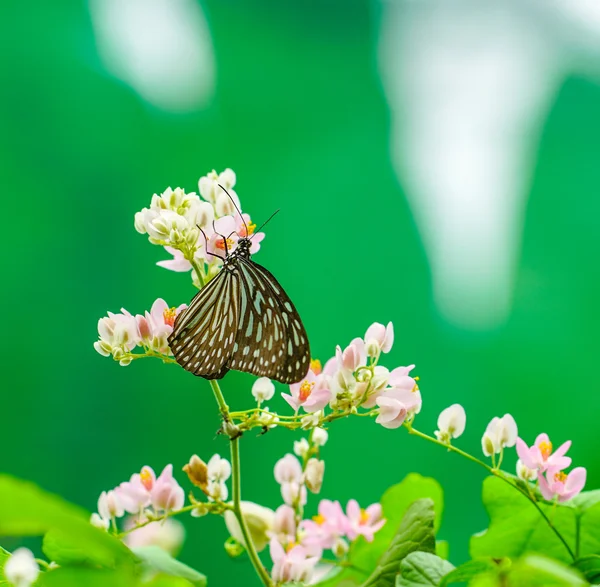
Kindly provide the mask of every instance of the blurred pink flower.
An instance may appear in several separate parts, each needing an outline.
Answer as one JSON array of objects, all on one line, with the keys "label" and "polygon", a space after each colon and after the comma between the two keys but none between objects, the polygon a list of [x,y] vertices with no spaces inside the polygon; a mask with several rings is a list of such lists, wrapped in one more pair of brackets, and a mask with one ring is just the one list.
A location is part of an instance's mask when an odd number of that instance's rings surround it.
[{"label": "blurred pink flower", "polygon": [[118,518],[124,515],[124,508],[115,491],[103,491],[98,500],[98,512],[100,517],[105,520],[109,520],[114,518]]},{"label": "blurred pink flower", "polygon": [[163,470],[161,474],[154,483],[150,491],[150,498],[152,506],[156,509],[167,511],[180,509],[183,505],[185,500],[184,490],[173,477],[173,465],[169,464]]},{"label": "blurred pink flower", "polygon": [[131,476],[130,481],[121,483],[115,490],[123,506],[126,511],[133,514],[141,512],[144,508],[150,505],[150,492],[156,479],[156,476],[152,468],[146,466],[142,468],[141,473],[137,473]]},{"label": "blurred pink flower", "polygon": [[174,556],[178,554],[185,538],[185,530],[182,523],[170,517],[160,521],[155,521],[133,530],[138,524],[147,521],[143,518],[139,519],[135,518],[128,518],[124,526],[126,530],[132,530],[123,539],[124,543],[130,548],[135,548],[149,546],[157,546]]},{"label": "blurred pink flower", "polygon": [[303,520],[300,525],[303,532],[301,543],[309,550],[316,553],[320,550],[332,548],[335,542],[340,536],[345,536],[349,523],[339,502],[324,499],[319,503],[318,510],[318,515],[314,516],[311,520]]},{"label": "blurred pink flower", "polygon": [[275,516],[272,530],[271,532],[272,536],[277,538],[280,543],[286,544],[295,541],[296,537],[296,529],[295,512],[293,508],[286,504],[279,506],[275,512]]},{"label": "blurred pink flower", "polygon": [[538,477],[539,489],[545,499],[550,501],[557,497],[559,502],[564,502],[571,499],[581,492],[586,483],[587,472],[584,467],[577,467],[567,474],[555,468],[548,469],[545,474]]},{"label": "blurred pink flower", "polygon": [[372,541],[376,532],[385,524],[386,520],[382,518],[382,506],[378,503],[372,504],[365,509],[361,509],[357,501],[353,499],[348,502],[346,510],[346,517],[347,521],[346,534],[351,541],[360,535],[364,536],[368,543]]},{"label": "blurred pink flower", "polygon": [[[169,270],[177,272],[186,272],[191,270],[192,266],[190,262],[186,259],[181,251],[172,247],[164,246],[165,250],[173,256],[173,259],[162,260],[156,263],[157,265]],[[205,238],[201,234],[202,241]]]},{"label": "blurred pink flower", "polygon": [[273,562],[273,566],[271,575],[272,579],[275,584],[294,582],[308,583],[312,576],[314,568],[319,560],[316,556],[311,557],[304,547],[297,545],[292,546],[287,552],[277,540],[273,538],[270,543],[270,552]]},{"label": "blurred pink flower", "polygon": [[516,449],[519,457],[524,465],[529,469],[543,472],[550,468],[558,470],[562,470],[570,466],[572,458],[564,456],[571,446],[571,440],[567,441],[560,446],[556,451],[552,452],[553,446],[546,433],[542,433],[537,437],[533,446],[529,447],[520,437],[516,439]]},{"label": "blurred pink flower", "polygon": [[310,370],[301,382],[290,385],[290,394],[282,394],[282,396],[292,408],[296,411],[301,407],[307,412],[311,413],[321,410],[324,406],[328,404],[331,398],[331,391],[325,385],[325,379],[322,375],[318,377]]}]

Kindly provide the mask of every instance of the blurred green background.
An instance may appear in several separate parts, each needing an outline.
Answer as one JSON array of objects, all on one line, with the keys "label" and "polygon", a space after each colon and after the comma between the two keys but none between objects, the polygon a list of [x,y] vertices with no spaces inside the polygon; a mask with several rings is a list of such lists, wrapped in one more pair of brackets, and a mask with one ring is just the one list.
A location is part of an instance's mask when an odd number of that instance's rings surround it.
[{"label": "blurred green background", "polygon": [[[111,488],[147,464],[158,470],[171,461],[178,471],[192,453],[227,455],[227,440],[215,437],[219,418],[208,384],[178,368],[147,360],[124,369],[93,351],[98,317],[122,307],[140,314],[159,296],[173,306],[188,301],[194,292],[187,275],[171,273],[154,265],[167,256],[133,229],[133,215],[169,185],[196,192],[198,178],[213,169],[234,168],[244,209],[258,222],[280,207],[282,212],[270,223],[258,260],[277,276],[299,308],[309,333],[314,356],[325,360],[374,322],[395,322],[396,344],[383,363],[391,368],[415,362],[425,403],[417,427],[433,432],[439,411],[457,401],[465,406],[469,419],[460,446],[479,454],[482,431],[493,416],[512,412],[526,441],[545,430],[557,443],[573,438],[573,462],[589,468],[588,489],[600,486],[597,454],[599,281],[600,90],[595,72],[573,66],[554,76],[555,92],[548,94],[522,180],[522,216],[510,232],[516,251],[510,282],[511,303],[501,318],[475,325],[454,318],[435,301],[430,259],[422,237],[427,228],[414,219],[408,184],[393,161],[393,110],[379,59],[381,26],[393,24],[387,6],[359,0],[279,3],[257,0],[190,2],[172,2],[205,18],[205,81],[189,90],[196,101],[146,94],[126,75],[116,75],[102,49],[98,12],[84,2],[6,2],[1,7],[0,176],[4,197],[2,384],[2,470],[34,481],[93,511],[100,491]],[[444,485],[447,500],[441,537],[450,541],[451,558],[458,563],[467,556],[468,538],[487,524],[479,498],[482,472],[470,464],[407,435],[358,419],[335,423],[324,451],[328,470],[321,497],[370,503],[411,470],[435,477]],[[228,535],[220,519],[189,519],[182,559],[208,575],[212,585],[255,584],[246,560],[230,561],[221,546]],[[277,430],[263,437],[243,437],[243,497],[276,508],[281,502],[271,467],[299,436]],[[231,372],[222,385],[232,407],[249,407],[252,376]],[[132,18],[125,27],[126,39],[144,30],[151,49],[165,33],[159,21]],[[177,90],[175,63],[157,89]],[[406,53],[397,57],[411,60],[411,37],[402,31]],[[270,407],[288,410],[279,399]],[[165,3],[147,2],[147,10]],[[590,49],[581,59],[596,58]]]}]

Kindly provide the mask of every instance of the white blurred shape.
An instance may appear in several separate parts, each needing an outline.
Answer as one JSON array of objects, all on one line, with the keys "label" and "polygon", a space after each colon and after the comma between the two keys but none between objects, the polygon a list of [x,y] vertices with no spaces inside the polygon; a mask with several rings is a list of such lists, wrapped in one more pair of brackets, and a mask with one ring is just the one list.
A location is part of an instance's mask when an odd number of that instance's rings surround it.
[{"label": "white blurred shape", "polygon": [[111,73],[131,86],[141,97],[158,108],[173,112],[185,112],[197,110],[205,106],[213,96],[215,81],[215,59],[208,25],[199,4],[194,0],[89,0],[89,6],[100,56]]},{"label": "white blurred shape", "polygon": [[[573,50],[566,39],[580,13],[570,14],[570,24],[556,15],[569,8],[556,0],[542,4],[537,0],[504,0],[422,0],[418,2],[395,1],[384,4],[380,42],[380,70],[391,113],[391,157],[418,224],[431,265],[434,298],[441,314],[450,322],[465,329],[486,330],[502,324],[510,313],[516,267],[519,255],[525,208],[540,132]],[[597,50],[587,43],[583,51]],[[600,28],[599,14],[594,29]],[[592,26],[587,18],[584,25]]]}]

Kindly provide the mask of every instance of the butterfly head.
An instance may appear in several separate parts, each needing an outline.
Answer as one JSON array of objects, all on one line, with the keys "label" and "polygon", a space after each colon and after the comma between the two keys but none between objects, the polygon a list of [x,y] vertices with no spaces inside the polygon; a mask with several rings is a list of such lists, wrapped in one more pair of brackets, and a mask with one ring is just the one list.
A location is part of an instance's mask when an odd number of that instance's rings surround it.
[{"label": "butterfly head", "polygon": [[251,242],[250,238],[246,237],[240,237],[237,243],[236,252],[240,255],[245,257],[249,257],[250,255]]}]

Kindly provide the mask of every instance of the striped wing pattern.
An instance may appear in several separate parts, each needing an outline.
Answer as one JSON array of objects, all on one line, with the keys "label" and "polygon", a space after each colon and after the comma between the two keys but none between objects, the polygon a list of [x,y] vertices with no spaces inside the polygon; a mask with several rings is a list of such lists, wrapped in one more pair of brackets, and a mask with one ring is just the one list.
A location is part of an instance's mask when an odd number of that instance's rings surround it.
[{"label": "striped wing pattern", "polygon": [[242,292],[240,306],[240,323],[233,356],[229,364],[230,368],[277,380],[284,383],[292,383],[301,380],[308,372],[310,361],[310,351],[307,335],[298,313],[292,302],[276,279],[268,270],[248,259],[240,258],[239,265]]},{"label": "striped wing pattern", "polygon": [[229,369],[233,369],[271,378],[284,383],[293,383],[301,380],[308,372],[310,361],[310,352],[307,334],[294,305],[274,276],[266,269],[247,258],[241,256],[230,260],[230,267],[222,270],[211,282],[196,295],[188,308],[178,316],[168,342],[177,362],[187,370],[206,379],[221,379]]},{"label": "striped wing pattern", "polygon": [[172,333],[169,338],[169,345],[178,363],[187,370],[206,379],[221,379],[229,369],[226,364],[233,351],[239,318],[239,280],[236,274],[222,270],[212,281],[195,296],[187,309],[178,316]]}]

